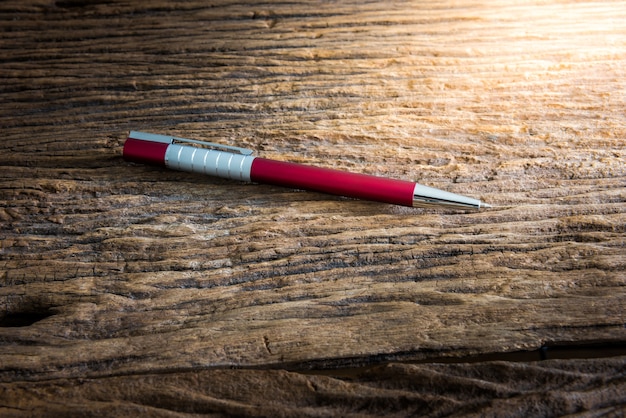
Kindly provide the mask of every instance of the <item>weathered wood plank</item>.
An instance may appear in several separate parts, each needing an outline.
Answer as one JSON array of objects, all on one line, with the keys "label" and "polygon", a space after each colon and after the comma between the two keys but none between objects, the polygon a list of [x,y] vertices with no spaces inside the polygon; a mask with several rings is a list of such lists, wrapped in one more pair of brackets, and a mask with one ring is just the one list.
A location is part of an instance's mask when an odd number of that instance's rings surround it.
[{"label": "weathered wood plank", "polygon": [[[117,416],[132,413],[148,416],[170,416],[196,414],[223,416],[471,416],[500,415],[509,410],[508,416],[548,416],[583,413],[592,410],[601,415],[621,416],[624,412],[625,374],[618,369],[624,365],[621,359],[598,360],[552,360],[537,364],[501,362],[470,364],[434,364],[418,365],[392,364],[370,368],[342,377],[295,373],[281,370],[205,370],[192,372],[109,377],[101,379],[64,379],[33,383],[18,382],[4,386],[12,401],[4,410],[14,416],[78,414],[82,416]],[[69,404],[58,404],[58,398],[74,400]]]},{"label": "weathered wood plank", "polygon": [[[0,381],[4,390],[25,397],[31,383],[46,393],[57,385],[37,382],[57,378],[68,397],[79,379],[132,375],[123,385],[147,381],[146,373],[196,373],[210,379],[214,368],[368,364],[386,360],[420,360],[535,349],[553,343],[624,342],[626,186],[625,146],[626,126],[626,10],[620,2],[407,2],[331,3],[151,2],[8,1],[0,3],[0,98],[0,337]],[[498,207],[483,213],[464,213],[394,207],[260,185],[243,184],[126,163],[120,158],[124,135],[133,128],[253,147],[263,156],[406,179],[482,199]],[[285,382],[309,381],[296,374]]]}]

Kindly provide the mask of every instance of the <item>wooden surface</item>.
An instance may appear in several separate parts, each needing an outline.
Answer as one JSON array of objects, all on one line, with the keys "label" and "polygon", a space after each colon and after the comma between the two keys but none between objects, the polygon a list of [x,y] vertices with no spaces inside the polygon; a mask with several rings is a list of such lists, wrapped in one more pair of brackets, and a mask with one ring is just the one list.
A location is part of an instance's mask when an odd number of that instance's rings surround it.
[{"label": "wooden surface", "polygon": [[[188,2],[56,1],[33,0],[0,2],[0,222],[0,414],[11,416],[83,414],[176,416],[188,414],[300,416],[499,414],[529,416],[626,413],[626,360],[622,348],[626,341],[626,238],[626,9],[622,1],[452,2]],[[477,213],[404,208],[259,185],[245,184],[128,163],[120,158],[124,137],[130,129],[172,134],[254,148],[261,156],[405,179],[479,198],[497,207]],[[589,345],[583,359],[514,360],[509,353]]]}]

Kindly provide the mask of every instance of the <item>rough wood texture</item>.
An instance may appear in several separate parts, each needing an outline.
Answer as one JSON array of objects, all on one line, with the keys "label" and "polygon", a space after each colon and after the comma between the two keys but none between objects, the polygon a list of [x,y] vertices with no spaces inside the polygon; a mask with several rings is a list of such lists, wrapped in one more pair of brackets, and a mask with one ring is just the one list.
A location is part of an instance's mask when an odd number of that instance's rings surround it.
[{"label": "rough wood texture", "polygon": [[[625,413],[624,390],[626,383],[622,359],[606,359],[601,361],[580,360],[575,363],[557,360],[533,365],[497,362],[455,365],[437,364],[422,365],[390,364],[365,370],[353,377],[345,378],[297,373],[280,370],[204,370],[182,373],[138,375],[97,379],[60,379],[51,381],[14,383],[4,394],[16,399],[14,416],[21,416],[15,409],[43,415],[112,416],[177,416],[184,414],[279,417],[284,416],[497,416],[552,416],[592,411],[597,416]],[[63,403],[58,400],[72,399],[72,404]]]},{"label": "rough wood texture", "polygon": [[[384,2],[203,2],[33,1],[0,2],[0,128],[0,412],[10,415],[83,412],[119,414],[134,411],[155,415],[197,413],[269,415],[497,413],[507,407],[523,416],[589,412],[623,414],[626,358],[448,365],[389,364],[346,376],[302,374],[306,369],[363,366],[401,360],[421,361],[537,349],[550,344],[625,343],[626,115],[626,10],[622,2]],[[402,208],[259,185],[242,184],[126,163],[120,157],[125,134],[132,129],[199,138],[254,148],[263,156],[406,179],[483,199],[498,207],[478,214]]]}]

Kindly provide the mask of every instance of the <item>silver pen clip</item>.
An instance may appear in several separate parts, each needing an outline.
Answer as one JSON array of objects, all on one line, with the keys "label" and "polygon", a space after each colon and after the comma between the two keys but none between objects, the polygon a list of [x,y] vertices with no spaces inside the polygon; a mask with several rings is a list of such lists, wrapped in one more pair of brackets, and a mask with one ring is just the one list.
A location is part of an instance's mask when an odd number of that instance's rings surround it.
[{"label": "silver pen clip", "polygon": [[198,145],[204,148],[208,148],[218,150],[238,153],[242,155],[249,155],[253,154],[253,150],[244,148],[219,144],[206,141],[183,138],[135,131],[131,131],[129,134],[129,138],[170,144],[181,143],[186,143]]}]

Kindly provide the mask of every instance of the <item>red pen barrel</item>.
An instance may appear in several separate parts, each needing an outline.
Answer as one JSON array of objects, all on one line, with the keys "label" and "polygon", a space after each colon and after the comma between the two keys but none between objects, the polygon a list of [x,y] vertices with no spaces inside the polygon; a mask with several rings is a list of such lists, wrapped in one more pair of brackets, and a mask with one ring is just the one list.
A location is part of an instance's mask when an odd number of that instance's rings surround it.
[{"label": "red pen barrel", "polygon": [[129,138],[125,142],[123,150],[123,158],[129,161],[140,163],[164,166],[166,165],[165,160],[165,154],[170,144],[165,143]]},{"label": "red pen barrel", "polygon": [[257,157],[253,161],[251,169],[251,181],[260,183],[320,192],[366,200],[375,201],[413,207],[413,193],[415,186],[413,182],[384,178],[368,175],[353,173],[286,162],[275,161]]},{"label": "red pen barrel", "polygon": [[247,181],[313,191],[411,207],[445,207],[455,209],[479,209],[490,206],[478,200],[411,182],[285,162],[276,161],[252,156],[250,150],[188,139],[131,131],[125,144],[123,154],[125,159],[130,161],[160,165],[177,170],[201,173],[236,180]]}]

